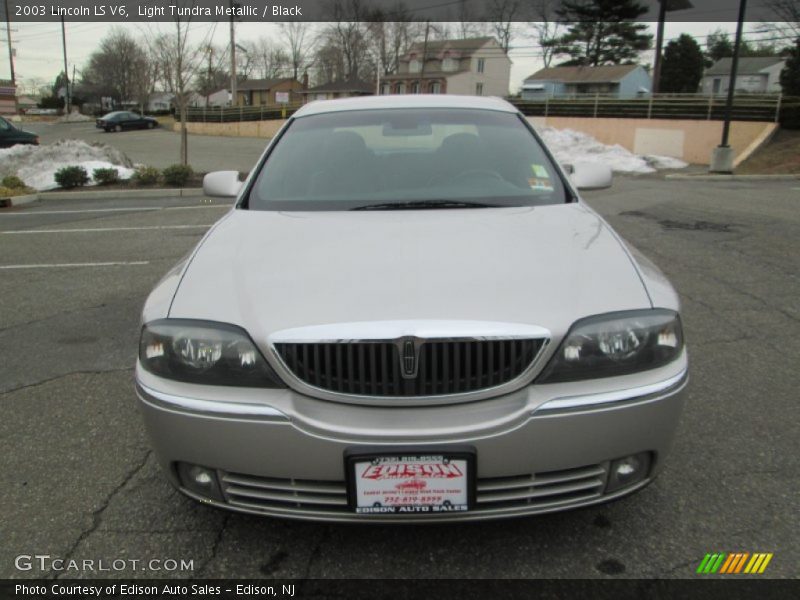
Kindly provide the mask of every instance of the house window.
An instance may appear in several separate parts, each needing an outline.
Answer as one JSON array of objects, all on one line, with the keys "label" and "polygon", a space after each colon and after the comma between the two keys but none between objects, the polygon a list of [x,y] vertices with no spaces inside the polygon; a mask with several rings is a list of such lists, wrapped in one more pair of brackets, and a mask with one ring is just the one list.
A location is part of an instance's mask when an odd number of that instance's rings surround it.
[{"label": "house window", "polygon": [[391,94],[391,88],[390,84],[384,82],[381,86],[381,94],[383,95],[387,95]]},{"label": "house window", "polygon": [[419,94],[420,92],[420,86],[419,82],[415,82],[412,84],[411,93],[414,94]]},{"label": "house window", "polygon": [[442,70],[448,72],[456,70],[458,65],[456,60],[447,55],[443,58],[442,65]]},{"label": "house window", "polygon": [[409,72],[413,73],[417,73],[421,71],[421,62],[414,55],[409,62]]},{"label": "house window", "polygon": [[430,88],[430,93],[435,94],[440,94],[441,92],[441,83],[437,81],[435,81],[431,83]]},{"label": "house window", "polygon": [[405,82],[402,82],[398,84],[397,89],[397,93],[400,94],[405,94],[406,92],[406,86]]},{"label": "house window", "polygon": [[477,61],[477,72],[479,73],[483,73],[485,68],[485,59],[483,58],[478,58]]},{"label": "house window", "polygon": [[476,83],[475,94],[479,96],[483,96],[483,83]]}]

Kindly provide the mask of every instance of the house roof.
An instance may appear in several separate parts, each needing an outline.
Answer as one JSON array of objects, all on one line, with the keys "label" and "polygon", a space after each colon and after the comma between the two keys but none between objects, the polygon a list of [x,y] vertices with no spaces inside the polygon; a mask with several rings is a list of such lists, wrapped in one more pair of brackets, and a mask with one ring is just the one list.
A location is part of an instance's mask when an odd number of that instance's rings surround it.
[{"label": "house roof", "polygon": [[[778,57],[740,57],[738,62],[737,73],[738,75],[758,74],[764,69],[785,61],[785,59]],[[732,58],[726,57],[718,60],[703,73],[706,75],[730,75]]]},{"label": "house roof", "polygon": [[283,82],[292,81],[292,78],[275,78],[271,79],[250,79],[238,82],[237,87],[237,91],[264,90],[268,90]]},{"label": "house roof", "polygon": [[538,71],[524,80],[530,82],[535,80],[544,81],[558,81],[566,83],[599,83],[618,82],[640,65],[612,65],[590,66],[564,66],[545,68]]},{"label": "house roof", "polygon": [[[467,56],[483,47],[487,43],[495,40],[491,36],[451,40],[439,40],[427,42],[427,55],[435,55],[448,50],[453,50],[458,51],[461,56]],[[424,42],[415,42],[409,49],[405,56],[417,53],[421,53],[425,46]]]},{"label": "house roof", "polygon": [[365,82],[361,80],[340,80],[326,83],[304,90],[300,93],[342,92],[374,93],[375,88],[373,84]]}]

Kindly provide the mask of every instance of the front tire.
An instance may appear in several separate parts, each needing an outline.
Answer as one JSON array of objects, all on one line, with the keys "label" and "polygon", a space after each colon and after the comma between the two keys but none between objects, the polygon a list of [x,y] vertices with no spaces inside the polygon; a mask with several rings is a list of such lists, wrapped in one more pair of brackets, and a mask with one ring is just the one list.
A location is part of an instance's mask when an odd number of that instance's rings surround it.
[{"label": "front tire", "polygon": [[123,131],[121,130],[123,129],[121,125],[117,125],[114,127],[114,131],[118,133]]},{"label": "front tire", "polygon": [[155,126],[155,124],[151,122],[148,122],[146,127],[149,129],[153,129]]}]

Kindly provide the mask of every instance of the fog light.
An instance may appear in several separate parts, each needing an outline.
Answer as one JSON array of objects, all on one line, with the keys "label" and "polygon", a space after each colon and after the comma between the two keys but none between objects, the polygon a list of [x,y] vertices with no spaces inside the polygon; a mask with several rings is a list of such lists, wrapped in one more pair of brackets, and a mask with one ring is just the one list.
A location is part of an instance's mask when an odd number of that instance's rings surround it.
[{"label": "fog light", "polygon": [[610,466],[608,484],[607,482],[606,493],[612,492],[639,482],[646,478],[650,471],[651,455],[649,452],[645,452],[612,461]]},{"label": "fog light", "polygon": [[177,472],[182,486],[192,492],[203,497],[215,500],[222,501],[223,497],[220,489],[215,470],[197,465],[182,462],[177,464]]}]

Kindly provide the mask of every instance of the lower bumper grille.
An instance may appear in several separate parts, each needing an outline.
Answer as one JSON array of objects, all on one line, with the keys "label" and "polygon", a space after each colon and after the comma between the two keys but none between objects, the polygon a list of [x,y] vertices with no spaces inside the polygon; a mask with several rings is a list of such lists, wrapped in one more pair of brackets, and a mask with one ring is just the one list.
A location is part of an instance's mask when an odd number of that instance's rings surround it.
[{"label": "lower bumper grille", "polygon": [[[602,496],[606,482],[608,462],[574,469],[498,478],[479,478],[477,482],[476,504],[473,513],[509,510],[517,508],[546,509],[582,503]],[[268,512],[272,509],[288,514],[312,513],[332,516],[349,513],[346,484],[342,481],[324,481],[262,477],[222,472],[221,479],[224,496],[231,507]]]}]

